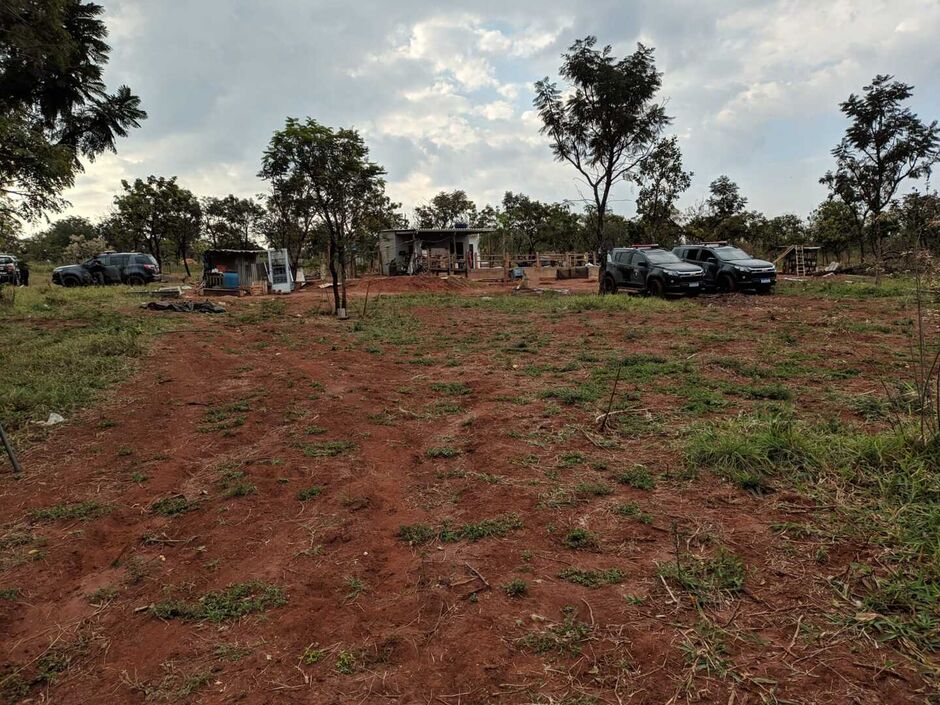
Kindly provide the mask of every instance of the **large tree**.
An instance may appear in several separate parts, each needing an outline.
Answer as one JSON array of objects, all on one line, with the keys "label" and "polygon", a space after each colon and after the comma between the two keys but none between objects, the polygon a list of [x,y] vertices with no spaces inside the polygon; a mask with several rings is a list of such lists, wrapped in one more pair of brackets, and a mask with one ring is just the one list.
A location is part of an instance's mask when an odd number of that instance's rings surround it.
[{"label": "large tree", "polygon": [[674,231],[678,229],[676,222],[678,211],[675,205],[680,195],[691,187],[692,172],[684,171],[677,137],[660,140],[649,156],[641,165],[636,180],[640,187],[636,203],[636,209],[640,219],[640,224],[653,241],[657,241],[670,230]]},{"label": "large tree", "polygon": [[271,181],[276,188],[278,183],[285,183],[307,195],[313,214],[322,222],[328,238],[328,259],[332,280],[335,308],[337,312],[346,308],[345,263],[348,248],[355,234],[363,228],[371,204],[384,197],[384,169],[369,159],[369,151],[358,132],[351,129],[332,129],[308,117],[305,121],[288,118],[284,128],[275,132],[264,154],[260,176]]},{"label": "large tree", "polygon": [[78,216],[70,216],[57,220],[42,231],[34,235],[23,243],[25,249],[29,256],[34,259],[50,261],[61,261],[65,255],[65,250],[76,238],[80,240],[95,240],[98,235],[98,229],[86,218]]},{"label": "large tree", "polygon": [[838,256],[848,252],[852,243],[857,241],[857,229],[858,225],[856,214],[850,206],[838,199],[828,199],[820,204],[810,215],[808,222],[808,230],[812,241],[824,248],[833,252]]},{"label": "large tree", "polygon": [[117,230],[134,243],[134,249],[146,248],[162,266],[164,257],[170,253],[183,260],[188,272],[187,258],[192,244],[199,235],[201,212],[198,200],[190,191],[177,185],[175,177],[169,178],[150,176],[145,180],[137,179],[133,182],[122,181],[123,192],[114,198],[115,211],[108,230]]},{"label": "large tree", "polygon": [[204,228],[207,239],[213,248],[253,249],[258,246],[256,242],[266,210],[252,198],[240,198],[230,194],[224,198],[210,197],[203,199]]},{"label": "large tree", "polygon": [[429,203],[415,208],[415,227],[420,228],[453,228],[458,223],[464,223],[472,226],[477,224],[478,215],[476,205],[462,189],[452,191],[441,191],[431,199]]},{"label": "large tree", "polygon": [[901,185],[907,180],[925,177],[940,157],[940,130],[936,121],[926,124],[904,104],[912,95],[914,88],[887,75],[878,75],[863,90],[863,95],[852,94],[840,106],[841,111],[851,121],[842,139],[832,152],[837,164],[835,170],[822,177],[833,193],[845,199],[847,193],[864,205],[865,214],[870,218],[876,265],[876,278],[880,276],[883,242],[882,216],[894,199]]},{"label": "large tree", "polygon": [[743,213],[747,204],[747,199],[740,194],[739,186],[726,175],[721,175],[709,184],[709,195],[706,201],[706,205],[712,218],[718,223],[724,220]]},{"label": "large tree", "polygon": [[595,246],[599,252],[608,249],[611,243],[605,242],[605,222],[612,189],[616,183],[631,178],[653,150],[663,129],[669,121],[662,104],[656,101],[661,84],[661,75],[656,69],[652,49],[639,44],[635,53],[621,59],[614,58],[610,45],[598,51],[595,37],[589,36],[575,42],[564,55],[560,73],[571,89],[566,93],[547,77],[537,83],[534,103],[543,123],[542,132],[549,137],[556,160],[570,163],[590,190],[593,203]]},{"label": "large tree", "polygon": [[100,17],[103,11],[99,5],[81,0],[3,0],[0,4],[0,211],[30,219],[49,211],[59,211],[65,204],[60,192],[74,184],[76,174],[82,171],[81,158],[92,160],[103,151],[115,151],[116,138],[125,136],[146,117],[139,100],[125,85],[110,94],[102,80],[110,49],[105,40],[108,31]]}]

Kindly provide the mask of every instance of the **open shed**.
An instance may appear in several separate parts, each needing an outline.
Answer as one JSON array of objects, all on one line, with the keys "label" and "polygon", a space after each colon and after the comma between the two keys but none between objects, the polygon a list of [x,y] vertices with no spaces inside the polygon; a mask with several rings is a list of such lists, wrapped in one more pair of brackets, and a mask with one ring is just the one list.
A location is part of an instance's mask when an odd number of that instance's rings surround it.
[{"label": "open shed", "polygon": [[268,282],[267,263],[269,253],[265,250],[251,250],[218,249],[206,251],[203,256],[204,271],[203,276],[203,286],[208,289],[242,290],[249,291],[254,283]]},{"label": "open shed", "polygon": [[424,272],[439,273],[465,273],[480,267],[480,235],[493,230],[485,228],[456,227],[436,229],[405,229],[387,230],[379,232],[379,245],[382,273],[386,275],[410,275]]}]

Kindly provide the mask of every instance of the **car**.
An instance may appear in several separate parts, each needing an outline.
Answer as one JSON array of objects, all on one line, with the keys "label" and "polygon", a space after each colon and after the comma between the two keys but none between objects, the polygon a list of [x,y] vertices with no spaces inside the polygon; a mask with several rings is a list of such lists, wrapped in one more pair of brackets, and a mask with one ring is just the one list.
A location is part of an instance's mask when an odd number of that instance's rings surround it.
[{"label": "car", "polygon": [[115,252],[105,252],[80,264],[69,265],[58,267],[52,271],[52,283],[67,287],[84,286],[96,284],[125,284],[137,286],[161,280],[160,268],[156,260],[152,255],[136,252],[119,253]]},{"label": "car", "polygon": [[776,283],[777,275],[775,266],[771,262],[754,258],[742,249],[730,245],[725,241],[677,246],[672,252],[684,261],[701,267],[705,273],[705,285],[707,289],[731,292],[747,289],[763,293],[770,293]]},{"label": "car", "polygon": [[18,285],[20,280],[19,265],[18,259],[14,255],[6,254],[0,254],[0,284],[7,284]]},{"label": "car", "polygon": [[601,283],[601,291],[605,293],[615,293],[621,288],[648,293],[655,296],[663,296],[669,294],[678,294],[692,296],[698,295],[703,287],[704,274],[701,267],[684,262],[674,254],[662,248],[657,244],[636,244],[630,247],[614,248],[608,255],[608,259]]}]

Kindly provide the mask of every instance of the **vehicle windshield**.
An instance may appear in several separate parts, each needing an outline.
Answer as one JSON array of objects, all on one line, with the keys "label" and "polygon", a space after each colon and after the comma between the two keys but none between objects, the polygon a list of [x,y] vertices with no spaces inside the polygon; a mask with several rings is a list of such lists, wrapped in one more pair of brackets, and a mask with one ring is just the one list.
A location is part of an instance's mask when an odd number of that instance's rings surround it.
[{"label": "vehicle windshield", "polygon": [[725,246],[727,247],[718,247],[714,250],[720,259],[727,261],[744,260],[753,259],[750,255],[744,251],[738,248]]},{"label": "vehicle windshield", "polygon": [[670,252],[660,251],[645,251],[645,254],[651,263],[657,264],[678,263],[682,261],[680,258]]}]

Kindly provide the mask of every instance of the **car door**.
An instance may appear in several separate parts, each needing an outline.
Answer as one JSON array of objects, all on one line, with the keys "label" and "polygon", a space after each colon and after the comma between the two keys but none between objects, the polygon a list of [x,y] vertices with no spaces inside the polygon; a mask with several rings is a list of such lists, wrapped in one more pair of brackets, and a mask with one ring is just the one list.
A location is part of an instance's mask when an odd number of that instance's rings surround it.
[{"label": "car door", "polygon": [[615,280],[619,286],[627,285],[629,281],[629,267],[628,269],[629,252],[619,251],[614,253],[611,267],[613,274]]},{"label": "car door", "polygon": [[695,263],[703,269],[706,283],[712,285],[716,284],[719,267],[719,261],[714,251],[707,249],[702,249],[699,253],[699,261]]},{"label": "car door", "polygon": [[650,266],[648,259],[642,252],[634,252],[631,261],[631,279],[630,286],[640,289],[645,288],[647,276],[649,272]]},{"label": "car door", "polygon": [[104,284],[109,284],[120,283],[121,279],[121,274],[118,262],[116,256],[110,255],[103,255],[97,258],[103,266],[103,270],[102,274],[104,279]]}]

